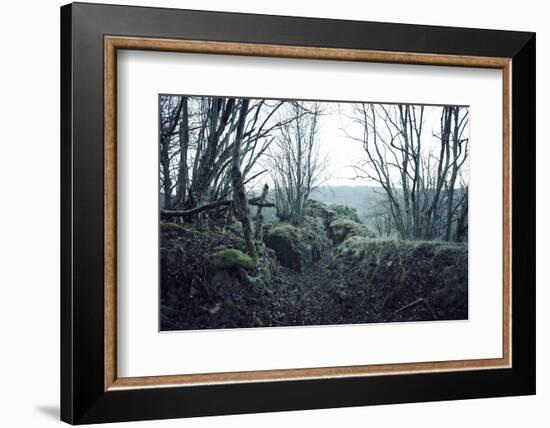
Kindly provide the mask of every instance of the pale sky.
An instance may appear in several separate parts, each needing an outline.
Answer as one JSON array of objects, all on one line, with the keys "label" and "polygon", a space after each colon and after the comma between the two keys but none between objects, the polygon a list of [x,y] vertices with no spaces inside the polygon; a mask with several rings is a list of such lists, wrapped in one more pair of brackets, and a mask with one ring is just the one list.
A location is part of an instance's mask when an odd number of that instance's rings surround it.
[{"label": "pale sky", "polygon": [[[362,139],[364,131],[363,126],[356,123],[352,120],[354,106],[358,103],[336,102],[320,102],[323,112],[319,119],[317,142],[320,155],[328,161],[321,186],[376,186],[380,184],[365,178],[356,178],[356,173],[352,165],[356,165],[362,160],[366,159],[366,154],[360,142],[349,137]],[[439,141],[433,134],[440,134],[442,106],[425,106],[423,120],[422,139],[423,155],[425,159],[428,152],[438,153]],[[273,183],[267,172],[247,184],[248,190],[259,191],[266,182],[272,187]],[[270,167],[260,160],[252,169],[249,174],[250,177],[259,172]],[[463,176],[467,177],[469,170],[468,160],[461,168]],[[384,133],[383,121],[378,119],[379,131]],[[276,150],[276,144],[272,144],[270,150]],[[277,120],[277,116],[273,116],[272,120]],[[470,128],[466,128],[466,137]],[[271,136],[276,136],[277,130]],[[285,113],[281,110],[283,117]]]},{"label": "pale sky", "polygon": [[[374,182],[363,179],[353,179],[355,173],[351,165],[355,164],[360,160],[365,158],[365,152],[360,142],[348,138],[347,133],[359,138],[363,132],[362,128],[356,124],[348,117],[351,113],[351,103],[325,103],[325,111],[319,122],[319,128],[318,140],[320,153],[327,156],[329,162],[326,174],[325,186],[357,186],[374,185]],[[424,121],[422,135],[422,143],[427,150],[436,148],[439,144],[439,140],[432,135],[440,133],[440,126],[441,106],[426,106],[424,110]],[[466,163],[462,169],[467,170]]]}]

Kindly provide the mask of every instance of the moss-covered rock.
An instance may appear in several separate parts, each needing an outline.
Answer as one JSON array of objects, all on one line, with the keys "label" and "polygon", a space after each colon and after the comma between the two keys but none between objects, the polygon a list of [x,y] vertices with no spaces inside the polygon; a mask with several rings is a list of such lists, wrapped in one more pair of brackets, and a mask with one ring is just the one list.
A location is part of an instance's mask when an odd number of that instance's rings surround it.
[{"label": "moss-covered rock", "polygon": [[334,204],[328,205],[322,202],[310,199],[305,202],[305,215],[315,218],[320,218],[328,224],[337,219],[348,219],[356,222],[361,223],[360,219],[355,208],[346,205]]},{"label": "moss-covered rock", "polygon": [[325,258],[332,250],[333,245],[327,234],[322,218],[317,218],[306,216],[301,227],[305,240],[311,245],[312,251],[312,260],[315,262]]},{"label": "moss-covered rock", "polygon": [[321,219],[324,225],[326,226],[336,219],[336,213],[332,210],[325,204],[321,202],[314,200],[307,200],[305,204],[305,216],[312,218],[317,218]]},{"label": "moss-covered rock", "polygon": [[211,254],[208,260],[211,268],[216,271],[225,269],[238,268],[252,269],[255,267],[255,263],[252,257],[237,249],[228,249],[222,248]]},{"label": "moss-covered rock", "polygon": [[304,232],[313,234],[319,236],[326,234],[326,232],[321,218],[308,216],[305,216],[303,221],[300,227]]},{"label": "moss-covered rock", "polygon": [[[324,228],[326,234],[338,244],[350,236],[377,236],[362,224],[355,208],[344,205],[333,204],[329,205],[313,200],[307,200],[305,207],[305,213],[306,217],[320,220]],[[334,228],[335,236],[332,236]]]},{"label": "moss-covered rock", "polygon": [[276,270],[276,256],[273,250],[267,248],[263,242],[256,242],[256,246],[258,254],[253,280],[256,284],[260,283],[264,289],[270,289]]},{"label": "moss-covered rock", "polygon": [[352,220],[345,218],[340,218],[330,223],[329,228],[329,233],[335,244],[339,244],[343,242],[350,237],[359,236],[373,238],[377,235],[364,225]]},{"label": "moss-covered rock", "polygon": [[262,243],[257,241],[257,259],[253,261],[244,251],[245,247],[242,237],[222,225],[218,228],[206,227],[196,224],[161,224],[160,250],[161,306],[161,329],[168,330],[238,327],[264,325],[269,319],[270,308],[268,297],[272,290],[277,265],[275,254]]},{"label": "moss-covered rock", "polygon": [[301,271],[312,262],[312,248],[305,238],[303,233],[298,227],[288,224],[279,224],[272,227],[264,237],[265,244],[275,252],[277,258],[282,265],[297,271]]},{"label": "moss-covered rock", "polygon": [[265,230],[264,235],[264,241],[267,246],[275,252],[277,258],[282,265],[300,272],[313,263],[318,261],[330,252],[331,243],[327,236],[322,218],[318,217],[305,216],[304,220],[300,226],[283,223],[276,224]]},{"label": "moss-covered rock", "polygon": [[357,213],[356,209],[346,205],[332,204],[328,206],[329,210],[334,213],[334,219],[347,219],[353,221],[357,223],[362,223]]},{"label": "moss-covered rock", "polygon": [[367,238],[363,236],[351,236],[338,245],[335,249],[334,254],[336,260],[339,257],[351,257],[355,259],[361,258],[364,254],[365,250],[367,246]]},{"label": "moss-covered rock", "polygon": [[[468,283],[468,251],[466,245],[434,241],[408,241],[385,239],[374,239],[363,236],[352,236],[341,243],[336,249],[329,268],[345,276],[350,287],[363,290],[372,299],[377,300],[380,312],[393,314],[395,321],[422,318],[417,314],[411,315],[411,311],[429,310],[426,315],[427,319],[459,319],[467,317],[468,309],[467,295]],[[422,303],[399,310],[415,300]]]}]

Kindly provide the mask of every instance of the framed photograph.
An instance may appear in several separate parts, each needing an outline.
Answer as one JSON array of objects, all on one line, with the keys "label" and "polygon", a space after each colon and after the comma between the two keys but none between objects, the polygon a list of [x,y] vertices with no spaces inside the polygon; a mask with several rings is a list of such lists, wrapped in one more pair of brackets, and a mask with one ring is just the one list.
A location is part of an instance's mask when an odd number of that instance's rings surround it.
[{"label": "framed photograph", "polygon": [[62,190],[61,375],[61,420],[75,424],[535,394],[535,37],[534,33],[75,3],[61,8],[61,184]]}]

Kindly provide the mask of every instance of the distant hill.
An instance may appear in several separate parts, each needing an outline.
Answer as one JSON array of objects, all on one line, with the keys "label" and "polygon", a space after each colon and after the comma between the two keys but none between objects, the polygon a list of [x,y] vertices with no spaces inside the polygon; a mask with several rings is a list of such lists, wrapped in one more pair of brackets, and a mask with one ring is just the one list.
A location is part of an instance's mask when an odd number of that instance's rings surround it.
[{"label": "distant hill", "polygon": [[323,186],[316,189],[311,193],[310,198],[327,204],[335,204],[346,205],[356,209],[359,216],[365,222],[372,211],[372,207],[377,205],[386,198],[383,188],[371,186]]},{"label": "distant hill", "polygon": [[[372,221],[370,217],[374,206],[375,208],[381,201],[385,200],[385,195],[382,188],[371,186],[323,186],[314,190],[310,195],[309,199],[315,200],[324,203],[328,205],[333,204],[345,205],[356,209],[359,216],[364,223],[372,227]],[[276,221],[275,208],[268,208],[263,210],[265,220],[269,222]]]}]

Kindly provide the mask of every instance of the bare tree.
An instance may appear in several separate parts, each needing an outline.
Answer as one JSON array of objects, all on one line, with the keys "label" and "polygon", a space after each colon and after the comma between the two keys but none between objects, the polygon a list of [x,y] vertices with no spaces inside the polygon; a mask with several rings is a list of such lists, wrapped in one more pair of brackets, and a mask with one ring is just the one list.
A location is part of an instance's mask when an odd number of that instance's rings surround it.
[{"label": "bare tree", "polygon": [[176,99],[169,97],[160,97],[159,119],[160,137],[160,156],[161,174],[160,179],[164,197],[164,206],[168,208],[172,207],[172,197],[173,184],[170,169],[170,146],[174,136],[183,104],[181,99]]},{"label": "bare tree", "polygon": [[451,158],[450,165],[450,176],[446,185],[447,192],[446,199],[446,215],[445,240],[452,240],[453,224],[456,223],[454,231],[454,240],[462,240],[464,231],[458,232],[459,228],[463,230],[466,226],[468,207],[467,201],[468,195],[467,187],[462,185],[458,196],[460,200],[456,204],[456,185],[461,169],[467,158],[468,154],[468,139],[464,135],[468,120],[468,110],[463,108],[454,106],[444,108],[444,115],[451,116],[452,128],[449,133],[446,144],[447,156]]},{"label": "bare tree", "polygon": [[231,173],[231,178],[233,194],[233,209],[235,217],[241,222],[243,228],[243,232],[247,253],[255,259],[257,255],[252,233],[252,224],[250,216],[250,212],[241,170],[241,148],[245,122],[248,111],[249,99],[244,99],[241,103],[240,112],[237,126],[237,130],[233,146]]},{"label": "bare tree", "polygon": [[280,220],[298,224],[303,221],[305,203],[311,192],[322,182],[322,174],[326,167],[326,160],[319,151],[318,136],[321,107],[318,103],[293,102],[289,105],[286,114],[292,119],[286,122],[275,139],[273,146],[269,154],[268,162],[274,187],[276,211]]},{"label": "bare tree", "polygon": [[[213,202],[231,199],[233,190],[231,172],[237,132],[242,111],[241,106],[244,100],[221,97],[195,97],[163,96],[160,100],[161,146],[160,154],[161,172],[161,190],[164,201],[162,208],[166,211],[186,213],[196,213],[201,216],[216,217],[218,213],[227,212],[227,205]],[[276,113],[283,104],[283,101],[255,100],[246,100],[247,111],[243,113],[242,134],[239,140],[240,168],[244,185],[254,180],[258,180],[266,171],[258,171],[256,167],[258,161],[266,152],[274,137],[275,132],[282,124],[277,118]],[[190,215],[186,214],[180,218],[191,219]]]},{"label": "bare tree", "polygon": [[189,138],[189,122],[188,97],[182,97],[181,122],[179,126],[179,159],[176,190],[176,208],[183,208],[185,204],[186,193],[188,186],[189,177],[188,170],[188,160]]},{"label": "bare tree", "polygon": [[425,107],[408,105],[356,104],[352,116],[356,124],[360,125],[364,134],[360,137],[348,134],[349,138],[361,142],[366,158],[354,166],[358,178],[366,178],[379,184],[386,193],[393,226],[402,239],[453,239],[451,230],[457,222],[457,212],[464,209],[464,195],[468,193],[463,189],[459,191],[461,204],[459,208],[455,202],[457,179],[468,155],[468,139],[463,137],[468,121],[468,111],[465,107],[447,106],[441,107],[440,132],[432,135],[439,143],[426,144],[423,128]]},{"label": "bare tree", "polygon": [[375,230],[381,236],[390,237],[393,231],[392,225],[393,225],[388,199],[382,200],[372,199],[368,201],[368,211],[369,213],[367,217],[374,226]]}]

